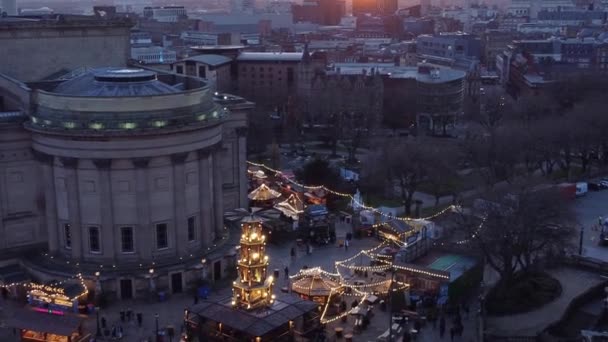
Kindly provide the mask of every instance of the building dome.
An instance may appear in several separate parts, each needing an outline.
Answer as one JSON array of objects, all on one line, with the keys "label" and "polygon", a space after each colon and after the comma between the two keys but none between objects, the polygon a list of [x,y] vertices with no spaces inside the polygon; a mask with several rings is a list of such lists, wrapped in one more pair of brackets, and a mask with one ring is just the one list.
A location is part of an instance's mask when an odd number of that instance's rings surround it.
[{"label": "building dome", "polygon": [[147,70],[132,68],[106,68],[102,69],[96,69],[64,82],[57,86],[53,92],[59,94],[74,96],[101,97],[118,97],[141,96],[149,96],[176,93],[180,91],[180,84],[176,85],[172,85],[159,81],[156,73]]},{"label": "building dome", "polygon": [[63,134],[93,136],[110,134],[115,135],[129,135],[135,132],[142,134],[155,134],[160,130],[170,130],[195,129],[202,125],[213,124],[220,120],[225,111],[214,102],[213,95],[205,81],[177,75],[158,73],[149,70],[133,68],[104,68],[92,70],[62,82],[50,90],[36,90],[37,106],[31,115],[30,126],[33,130],[53,131]]}]

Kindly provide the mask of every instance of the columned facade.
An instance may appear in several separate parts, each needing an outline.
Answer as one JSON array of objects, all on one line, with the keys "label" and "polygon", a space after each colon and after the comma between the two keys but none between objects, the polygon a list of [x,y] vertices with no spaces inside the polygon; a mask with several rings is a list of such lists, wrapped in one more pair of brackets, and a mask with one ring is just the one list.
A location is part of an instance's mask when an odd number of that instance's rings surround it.
[{"label": "columned facade", "polygon": [[42,280],[58,279],[80,273],[90,278],[100,271],[104,291],[125,299],[152,290],[149,284],[155,283],[157,290],[179,292],[209,274],[218,279],[223,276],[234,255],[229,245],[223,219],[225,211],[246,205],[246,140],[247,113],[254,105],[240,98],[223,96],[223,104],[214,98],[206,84],[200,80],[171,74],[158,75],[154,72],[141,69],[97,69],[63,82],[52,89],[31,89],[23,108],[34,108],[17,123],[4,124],[0,117],[0,231],[0,251],[27,247],[41,253],[27,257],[24,264]]}]

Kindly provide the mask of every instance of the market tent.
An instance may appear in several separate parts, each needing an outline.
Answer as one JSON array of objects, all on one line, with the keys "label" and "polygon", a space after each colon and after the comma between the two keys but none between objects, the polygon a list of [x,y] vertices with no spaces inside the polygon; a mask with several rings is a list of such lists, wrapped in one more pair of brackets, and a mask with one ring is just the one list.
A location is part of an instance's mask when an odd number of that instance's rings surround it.
[{"label": "market tent", "polygon": [[5,323],[9,327],[47,333],[64,336],[70,336],[73,332],[78,331],[83,319],[77,316],[67,314],[61,315],[37,312],[31,310],[19,309],[13,311]]},{"label": "market tent", "polygon": [[329,297],[332,291],[341,287],[337,279],[333,279],[319,268],[314,268],[312,269],[302,270],[300,273],[292,278],[292,291],[296,293],[311,297],[319,296],[324,297]]},{"label": "market tent", "polygon": [[270,188],[265,184],[262,184],[257,188],[250,193],[249,193],[248,197],[250,200],[259,201],[267,201],[275,199],[280,197],[281,193]]}]

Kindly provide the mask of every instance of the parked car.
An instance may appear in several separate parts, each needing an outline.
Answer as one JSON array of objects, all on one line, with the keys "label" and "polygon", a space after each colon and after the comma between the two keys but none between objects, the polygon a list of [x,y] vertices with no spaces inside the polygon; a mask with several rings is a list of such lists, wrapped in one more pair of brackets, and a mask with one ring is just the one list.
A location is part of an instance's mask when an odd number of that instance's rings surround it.
[{"label": "parked car", "polygon": [[591,182],[587,182],[588,188],[591,191],[599,191],[604,189],[604,188],[600,182],[589,181]]}]

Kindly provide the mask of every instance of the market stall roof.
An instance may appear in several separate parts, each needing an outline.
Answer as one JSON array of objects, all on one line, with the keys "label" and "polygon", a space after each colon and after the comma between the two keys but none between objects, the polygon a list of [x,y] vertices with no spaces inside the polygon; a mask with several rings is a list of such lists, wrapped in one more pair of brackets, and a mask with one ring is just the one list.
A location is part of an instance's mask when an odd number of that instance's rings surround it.
[{"label": "market stall roof", "polygon": [[6,325],[13,328],[24,329],[33,331],[50,333],[65,336],[69,336],[74,332],[78,330],[83,320],[83,319],[77,316],[67,314],[63,315],[59,315],[37,312],[30,310],[19,309],[12,311],[11,315],[7,320]]},{"label": "market stall roof", "polygon": [[288,199],[275,205],[275,208],[283,212],[286,216],[295,217],[297,218],[297,215],[303,213],[305,208],[303,203],[299,197],[294,194],[291,194]]},{"label": "market stall roof", "polygon": [[251,192],[248,196],[249,199],[257,201],[265,201],[275,199],[280,197],[281,193],[270,188],[265,184],[263,184]]},{"label": "market stall roof", "polygon": [[255,207],[250,210],[242,208],[238,208],[224,213],[224,218],[229,221],[234,222],[238,221],[243,222],[265,222],[279,219],[282,211],[272,208],[257,208]]},{"label": "market stall roof", "polygon": [[230,304],[231,298],[218,302],[204,301],[197,305],[192,307],[190,311],[207,320],[215,322],[219,322],[228,327],[242,332],[251,336],[262,336],[307,313],[312,312],[317,310],[317,304],[292,296],[287,295],[277,298],[272,306],[265,310],[249,311],[239,309],[235,310]]},{"label": "market stall roof", "polygon": [[297,293],[309,296],[329,296],[332,290],[340,287],[339,283],[325,276],[320,271],[315,273],[307,274],[303,275],[300,279],[293,281],[292,286],[292,290]]},{"label": "market stall roof", "polygon": [[306,208],[306,213],[309,215],[314,216],[318,216],[327,215],[328,213],[328,211],[326,207],[322,205],[312,205]]}]

